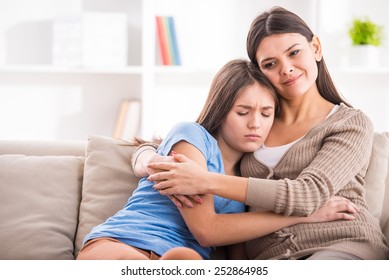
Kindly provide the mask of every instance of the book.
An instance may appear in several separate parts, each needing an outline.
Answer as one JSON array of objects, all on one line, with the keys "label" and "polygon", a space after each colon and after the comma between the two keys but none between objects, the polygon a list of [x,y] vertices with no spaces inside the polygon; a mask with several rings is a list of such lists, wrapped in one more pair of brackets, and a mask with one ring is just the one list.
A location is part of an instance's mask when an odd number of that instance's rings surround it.
[{"label": "book", "polygon": [[126,99],[121,101],[118,110],[116,119],[113,133],[113,137],[118,139],[131,140],[138,136],[139,136],[140,127],[141,109],[141,102],[138,100],[130,99]]},{"label": "book", "polygon": [[167,25],[166,27],[164,16],[156,16],[156,22],[157,38],[159,47],[159,51],[161,58],[162,65],[172,65],[171,55],[167,30]]},{"label": "book", "polygon": [[156,16],[156,24],[157,38],[159,49],[160,60],[162,65],[181,65],[181,58],[178,43],[175,25],[174,17],[170,16]]},{"label": "book", "polygon": [[167,18],[169,28],[170,42],[171,50],[173,59],[173,64],[176,65],[181,65],[181,58],[178,44],[176,32],[174,17],[170,16]]}]

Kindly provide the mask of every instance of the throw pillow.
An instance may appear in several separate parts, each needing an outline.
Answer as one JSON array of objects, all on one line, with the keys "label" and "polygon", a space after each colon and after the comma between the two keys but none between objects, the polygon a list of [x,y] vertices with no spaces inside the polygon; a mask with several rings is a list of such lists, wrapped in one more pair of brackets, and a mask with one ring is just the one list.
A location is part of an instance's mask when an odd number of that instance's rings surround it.
[{"label": "throw pillow", "polygon": [[80,207],[79,226],[76,239],[76,256],[82,245],[85,235],[89,233],[93,227],[103,222],[109,217],[113,215],[124,206],[133,191],[137,186],[139,179],[134,174],[131,165],[131,156],[135,148],[126,141],[104,136],[90,135],[88,138],[84,170],[84,177],[82,191],[82,201]]}]

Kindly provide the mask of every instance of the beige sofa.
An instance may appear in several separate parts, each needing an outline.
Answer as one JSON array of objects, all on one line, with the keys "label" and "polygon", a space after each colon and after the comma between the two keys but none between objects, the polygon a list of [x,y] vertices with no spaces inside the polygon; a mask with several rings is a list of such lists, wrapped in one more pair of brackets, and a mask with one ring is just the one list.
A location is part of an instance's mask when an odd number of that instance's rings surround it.
[{"label": "beige sofa", "polygon": [[[133,174],[130,164],[130,159],[133,149],[125,141],[91,134],[86,142],[11,141],[0,141],[0,259],[14,260],[19,259],[74,259],[80,248],[83,239],[93,226],[103,221],[122,207],[136,186],[138,180]],[[388,177],[389,133],[376,133],[371,162],[366,179],[366,195],[373,214],[380,223],[383,231],[389,240],[389,181]]]}]

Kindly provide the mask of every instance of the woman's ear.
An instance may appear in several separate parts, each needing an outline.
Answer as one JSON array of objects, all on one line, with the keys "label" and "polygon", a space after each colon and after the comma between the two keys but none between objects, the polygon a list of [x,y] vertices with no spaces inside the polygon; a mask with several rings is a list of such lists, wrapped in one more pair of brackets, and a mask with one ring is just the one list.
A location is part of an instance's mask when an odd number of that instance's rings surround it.
[{"label": "woman's ear", "polygon": [[315,35],[312,39],[311,45],[314,52],[315,58],[317,62],[321,61],[322,57],[322,50],[320,40],[318,37],[318,36]]}]

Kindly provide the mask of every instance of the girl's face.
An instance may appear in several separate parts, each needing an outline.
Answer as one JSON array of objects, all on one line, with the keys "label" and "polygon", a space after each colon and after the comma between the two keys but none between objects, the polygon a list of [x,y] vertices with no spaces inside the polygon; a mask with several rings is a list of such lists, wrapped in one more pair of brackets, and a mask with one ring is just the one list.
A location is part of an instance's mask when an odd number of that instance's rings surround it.
[{"label": "girl's face", "polygon": [[218,143],[221,148],[226,146],[230,149],[240,152],[252,152],[258,149],[264,142],[273,123],[275,111],[275,102],[273,97],[268,89],[256,82],[255,84],[247,86],[241,90],[231,109],[224,119],[218,132]]},{"label": "girl's face", "polygon": [[321,50],[320,42],[317,37],[313,38],[312,42],[308,42],[306,38],[300,34],[296,33],[285,33],[272,35],[264,38],[257,49],[256,57],[260,68],[264,74],[276,88],[279,94],[285,99],[294,99],[304,94],[313,89],[317,90],[316,83],[318,72],[316,61],[320,61],[322,55]]}]

